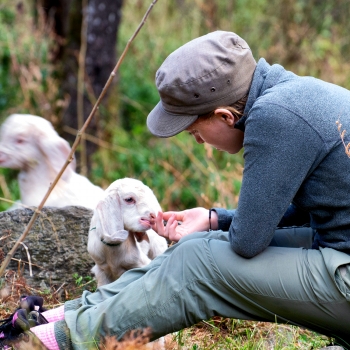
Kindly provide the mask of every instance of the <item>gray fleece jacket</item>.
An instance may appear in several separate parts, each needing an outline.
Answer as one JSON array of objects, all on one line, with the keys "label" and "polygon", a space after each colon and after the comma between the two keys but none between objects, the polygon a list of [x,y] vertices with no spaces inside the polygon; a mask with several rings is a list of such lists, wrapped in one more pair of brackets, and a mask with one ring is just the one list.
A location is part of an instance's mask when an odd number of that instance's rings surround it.
[{"label": "gray fleece jacket", "polygon": [[[335,85],[310,77],[300,77],[286,70],[280,65],[269,65],[264,59],[260,59],[254,74],[244,115],[235,127],[244,131],[244,170],[238,206],[236,211],[215,208],[219,218],[219,229],[228,231],[233,250],[244,257],[251,258],[263,251],[270,243],[277,227],[308,224],[316,230],[313,248],[330,247],[350,254],[350,160],[346,154],[336,122],[338,118],[350,136],[350,91]],[[345,137],[345,141],[349,142],[350,138]]]}]

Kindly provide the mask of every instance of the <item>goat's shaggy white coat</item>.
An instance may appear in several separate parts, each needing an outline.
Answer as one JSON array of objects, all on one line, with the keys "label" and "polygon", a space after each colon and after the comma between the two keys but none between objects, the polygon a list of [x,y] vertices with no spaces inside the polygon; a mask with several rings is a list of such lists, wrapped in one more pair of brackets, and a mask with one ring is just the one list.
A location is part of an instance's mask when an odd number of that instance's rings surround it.
[{"label": "goat's shaggy white coat", "polygon": [[154,258],[164,252],[167,248],[167,244],[166,239],[160,236],[151,229],[151,225],[154,221],[157,214],[161,209],[159,204],[152,190],[140,181],[132,178],[125,178],[114,181],[105,191],[105,196],[98,204],[94,212],[91,222],[88,243],[88,251],[96,264],[91,270],[95,275],[99,286],[110,283],[118,278],[126,271],[133,268],[145,266]]},{"label": "goat's shaggy white coat", "polygon": [[[1,126],[0,135],[0,167],[16,169],[20,170],[18,177],[20,192],[20,203],[29,206],[38,206],[44,197],[50,185],[53,181],[64,164],[71,150],[68,142],[59,136],[50,122],[41,117],[25,114],[11,114]],[[83,206],[87,208],[94,209],[104,192],[100,187],[94,185],[85,177],[75,172],[75,163],[73,160],[69,165],[64,172],[61,178],[46,201],[45,206],[61,207],[71,205]]]}]

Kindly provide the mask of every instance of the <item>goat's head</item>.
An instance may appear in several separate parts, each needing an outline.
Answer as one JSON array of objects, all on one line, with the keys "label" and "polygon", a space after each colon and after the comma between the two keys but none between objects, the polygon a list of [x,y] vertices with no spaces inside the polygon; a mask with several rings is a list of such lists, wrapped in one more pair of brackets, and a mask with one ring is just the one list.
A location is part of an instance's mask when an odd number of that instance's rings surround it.
[{"label": "goat's head", "polygon": [[[0,167],[16,169],[27,171],[36,167],[38,163],[45,162],[56,173],[61,169],[71,150],[67,141],[60,137],[54,129],[51,123],[43,118],[36,116],[25,114],[11,114],[1,126],[0,137]],[[69,168],[73,170],[76,168],[74,162],[70,164]]]},{"label": "goat's head", "polygon": [[128,178],[125,178],[114,181],[105,191],[105,196],[98,204],[94,212],[91,222],[91,229],[96,229],[98,235],[104,243],[113,244],[117,244],[123,242],[128,236],[128,232],[144,232],[150,229],[158,213],[161,209],[157,199],[151,189],[140,181],[135,179]]}]

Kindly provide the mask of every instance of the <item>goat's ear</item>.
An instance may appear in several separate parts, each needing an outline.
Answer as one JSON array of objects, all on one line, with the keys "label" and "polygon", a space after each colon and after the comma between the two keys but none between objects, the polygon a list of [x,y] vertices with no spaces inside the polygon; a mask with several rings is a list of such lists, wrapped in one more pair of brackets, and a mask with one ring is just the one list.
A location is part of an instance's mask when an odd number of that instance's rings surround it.
[{"label": "goat's ear", "polygon": [[[66,140],[59,136],[57,132],[52,128],[52,130],[40,130],[39,135],[35,136],[40,150],[44,156],[47,163],[51,165],[56,174],[60,171],[63,165],[67,159],[71,151],[71,148],[69,144]],[[66,171],[68,170],[75,171],[75,159],[69,165]]]},{"label": "goat's ear", "polygon": [[128,231],[124,230],[124,225],[123,220],[122,209],[120,203],[119,195],[114,191],[108,195],[102,200],[98,204],[94,211],[94,217],[96,225],[96,230],[101,240],[105,243],[112,244],[116,244],[121,243],[127,239],[128,235]]}]

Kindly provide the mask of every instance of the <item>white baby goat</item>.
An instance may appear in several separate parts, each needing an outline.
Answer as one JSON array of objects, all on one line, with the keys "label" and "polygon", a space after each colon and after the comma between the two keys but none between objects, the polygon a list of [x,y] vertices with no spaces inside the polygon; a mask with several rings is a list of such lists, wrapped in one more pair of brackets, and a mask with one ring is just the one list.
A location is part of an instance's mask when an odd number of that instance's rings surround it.
[{"label": "white baby goat", "polygon": [[110,283],[117,279],[127,270],[138,267],[142,267],[150,263],[151,260],[162,253],[167,249],[167,244],[166,240],[151,229],[151,225],[161,208],[152,190],[142,182],[138,180],[130,178],[124,178],[115,181],[106,189],[104,198],[98,203],[91,220],[90,230],[88,240],[88,251],[96,264],[91,270],[95,275],[99,286]]},{"label": "white baby goat", "polygon": [[[20,170],[18,177],[20,191],[21,203],[28,206],[38,206],[44,197],[50,185],[64,164],[71,150],[68,142],[59,136],[50,122],[41,117],[25,114],[11,114],[1,126],[0,137],[0,167],[16,169]],[[71,205],[76,205],[94,209],[104,192],[100,187],[94,185],[85,177],[75,172],[75,162],[72,162],[65,170],[60,180],[48,198],[45,204],[47,206],[61,207]]]}]

